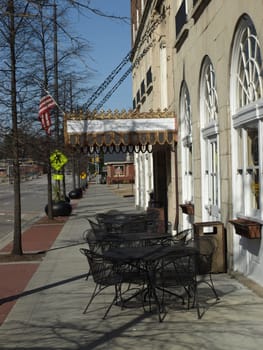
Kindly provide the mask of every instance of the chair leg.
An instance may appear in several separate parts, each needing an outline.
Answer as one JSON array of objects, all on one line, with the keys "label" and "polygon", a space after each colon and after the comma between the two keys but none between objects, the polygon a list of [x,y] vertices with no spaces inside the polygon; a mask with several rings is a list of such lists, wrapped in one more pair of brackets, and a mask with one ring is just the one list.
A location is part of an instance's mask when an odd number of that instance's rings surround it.
[{"label": "chair leg", "polygon": [[219,296],[218,295],[214,286],[214,283],[213,282],[211,272],[209,275],[209,282],[207,279],[206,281],[204,277],[203,281],[202,279],[197,283],[201,284],[199,283],[204,283],[208,285],[211,289],[213,292],[215,296],[216,300],[220,300]]},{"label": "chair leg", "polygon": [[214,286],[214,284],[212,279],[211,272],[209,275],[210,281],[209,285],[213,292],[217,300],[219,300],[220,299],[218,295]]},{"label": "chair leg", "polygon": [[85,277],[86,282],[91,274],[90,272],[90,270],[87,274],[86,279]]},{"label": "chair leg", "polygon": [[99,290],[99,285],[98,287],[97,283],[94,289],[91,297],[88,303],[83,312],[84,315],[91,304],[96,295],[99,293],[98,288]]},{"label": "chair leg", "polygon": [[117,303],[119,297],[119,295],[121,299],[121,290],[120,292],[121,285],[115,285],[115,294],[113,299],[111,303],[107,309],[102,319],[105,320],[109,312],[113,305]]},{"label": "chair leg", "polygon": [[201,319],[201,314],[199,304],[198,289],[197,283],[196,285],[195,283],[194,290],[194,301],[196,306],[198,319]]}]

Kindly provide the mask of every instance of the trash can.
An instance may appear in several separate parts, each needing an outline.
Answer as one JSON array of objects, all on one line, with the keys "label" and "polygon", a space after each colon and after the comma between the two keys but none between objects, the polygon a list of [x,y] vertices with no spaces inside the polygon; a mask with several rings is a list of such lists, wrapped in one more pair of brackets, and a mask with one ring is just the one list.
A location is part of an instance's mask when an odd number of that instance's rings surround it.
[{"label": "trash can", "polygon": [[212,273],[221,273],[226,272],[226,245],[225,232],[224,223],[217,221],[212,221],[210,222],[198,222],[193,224],[194,230],[194,236],[196,237],[205,236],[213,238],[216,244],[216,248],[214,254],[212,264]]}]

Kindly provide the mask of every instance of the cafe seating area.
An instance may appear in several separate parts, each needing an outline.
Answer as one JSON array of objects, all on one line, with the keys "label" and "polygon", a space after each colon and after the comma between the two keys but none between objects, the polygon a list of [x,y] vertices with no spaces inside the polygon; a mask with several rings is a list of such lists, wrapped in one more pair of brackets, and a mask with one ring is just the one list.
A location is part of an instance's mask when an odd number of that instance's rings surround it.
[{"label": "cafe seating area", "polygon": [[215,243],[212,238],[203,236],[195,237],[191,229],[179,232],[175,235],[165,232],[161,233],[152,231],[153,224],[151,220],[151,230],[147,230],[147,216],[139,214],[127,214],[115,211],[96,215],[94,220],[88,219],[90,228],[85,231],[84,236],[88,246],[79,250],[87,258],[88,268],[88,282],[91,278],[95,284],[94,290],[83,313],[86,313],[94,298],[108,287],[112,288],[112,296],[102,318],[105,319],[114,305],[121,310],[129,307],[132,300],[136,301],[136,305],[144,312],[156,313],[158,319],[161,323],[165,318],[168,312],[172,312],[174,308],[196,309],[199,320],[205,312],[199,302],[199,295],[204,287],[209,289],[215,301],[219,299],[212,277],[211,270]]}]

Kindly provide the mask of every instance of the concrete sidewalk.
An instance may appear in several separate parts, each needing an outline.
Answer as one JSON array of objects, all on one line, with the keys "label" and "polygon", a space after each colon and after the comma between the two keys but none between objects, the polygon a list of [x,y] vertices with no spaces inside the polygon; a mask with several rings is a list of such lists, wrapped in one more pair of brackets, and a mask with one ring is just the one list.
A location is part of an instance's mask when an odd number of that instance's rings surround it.
[{"label": "concrete sidewalk", "polygon": [[119,196],[107,186],[91,184],[83,198],[79,202],[72,215],[64,225],[53,245],[38,266],[26,288],[17,300],[5,321],[0,328],[0,349],[34,349],[39,350],[62,349],[105,349],[109,350],[126,349],[131,350],[141,348],[145,350],[208,349],[260,349],[263,341],[263,306],[262,299],[235,279],[225,274],[214,275],[215,286],[221,298],[216,304],[213,296],[205,286],[199,291],[209,297],[205,305],[205,312],[201,320],[197,320],[196,309],[188,310],[176,307],[170,308],[163,323],[159,323],[156,313],[145,313],[141,307],[121,309],[117,306],[113,306],[106,320],[101,319],[111,297],[111,292],[107,290],[94,300],[87,313],[83,315],[82,311],[88,301],[89,296],[94,286],[92,279],[85,280],[88,267],[84,256],[79,252],[79,248],[87,246],[83,239],[83,232],[89,227],[87,217],[93,218],[96,213],[114,209],[125,211],[135,211],[133,197],[127,197]]}]

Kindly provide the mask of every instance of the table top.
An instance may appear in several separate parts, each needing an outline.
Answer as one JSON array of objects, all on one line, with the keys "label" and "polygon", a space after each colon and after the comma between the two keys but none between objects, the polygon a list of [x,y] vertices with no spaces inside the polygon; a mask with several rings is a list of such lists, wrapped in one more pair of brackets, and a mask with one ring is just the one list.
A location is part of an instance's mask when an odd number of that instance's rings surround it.
[{"label": "table top", "polygon": [[104,242],[124,242],[122,243],[135,241],[150,240],[163,240],[173,238],[172,234],[167,234],[163,233],[163,234],[153,232],[149,232],[143,231],[145,232],[130,233],[124,234],[126,233],[119,233],[121,234],[115,233],[106,233],[96,236],[96,240],[98,240]]},{"label": "table top", "polygon": [[149,246],[131,247],[122,247],[110,248],[102,254],[108,259],[115,260],[119,262],[125,262],[138,260],[151,261],[157,260],[162,258],[170,254],[175,254],[179,257],[193,255],[197,253],[197,249],[192,246],[177,244],[170,246],[164,246],[160,244],[156,245]]}]

